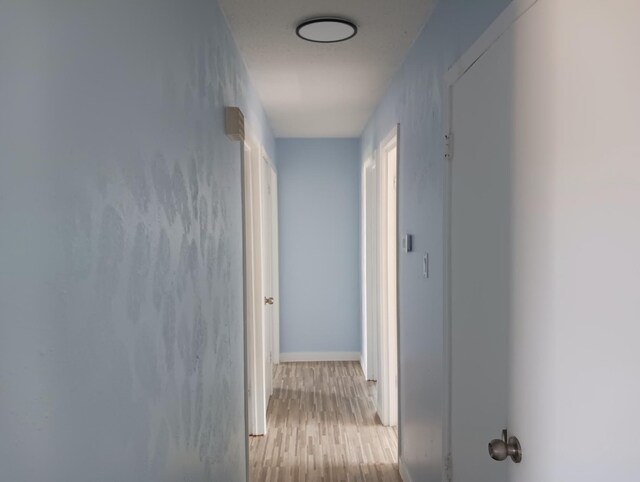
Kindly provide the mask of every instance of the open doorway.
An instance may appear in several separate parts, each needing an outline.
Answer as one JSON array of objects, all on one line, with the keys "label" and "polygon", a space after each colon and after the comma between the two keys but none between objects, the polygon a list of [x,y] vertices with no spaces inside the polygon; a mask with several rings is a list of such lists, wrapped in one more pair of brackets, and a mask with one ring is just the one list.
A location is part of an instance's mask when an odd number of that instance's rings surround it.
[{"label": "open doorway", "polygon": [[277,176],[272,164],[262,147],[247,129],[243,149],[244,216],[245,250],[245,286],[247,393],[247,430],[249,435],[259,436],[267,433],[267,410],[272,391],[273,364],[278,362],[278,326],[279,318],[278,301],[277,182]]}]

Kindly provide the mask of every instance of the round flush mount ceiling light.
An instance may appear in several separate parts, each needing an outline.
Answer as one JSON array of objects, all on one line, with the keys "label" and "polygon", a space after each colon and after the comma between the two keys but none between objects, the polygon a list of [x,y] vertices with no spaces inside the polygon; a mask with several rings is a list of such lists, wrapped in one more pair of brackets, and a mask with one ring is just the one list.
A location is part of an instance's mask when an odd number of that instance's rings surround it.
[{"label": "round flush mount ceiling light", "polygon": [[296,32],[299,37],[310,42],[323,43],[333,43],[345,41],[353,37],[357,34],[357,26],[352,22],[341,18],[322,17],[306,20],[297,27]]}]

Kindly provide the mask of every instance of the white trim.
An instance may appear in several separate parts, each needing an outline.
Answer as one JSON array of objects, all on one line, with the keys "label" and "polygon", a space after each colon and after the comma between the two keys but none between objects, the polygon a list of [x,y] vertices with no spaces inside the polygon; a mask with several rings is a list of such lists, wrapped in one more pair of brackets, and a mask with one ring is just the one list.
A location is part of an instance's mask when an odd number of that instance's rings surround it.
[{"label": "white trim", "polygon": [[401,478],[403,482],[412,482],[412,479],[407,466],[402,457],[399,457],[399,470]]},{"label": "white trim", "polygon": [[280,353],[280,363],[295,362],[311,362],[334,361],[360,361],[361,356],[360,352],[291,352],[287,353]]},{"label": "white trim", "polygon": [[368,378],[368,369],[367,365],[369,361],[368,344],[368,332],[367,321],[368,317],[367,304],[367,271],[366,267],[367,255],[366,217],[367,213],[367,196],[366,181],[367,165],[371,159],[366,159],[361,166],[360,206],[360,255],[361,299],[361,353],[360,362],[365,378]]},{"label": "white trim", "polygon": [[[451,407],[452,399],[452,344],[451,295],[451,255],[450,251],[451,239],[451,205],[452,185],[451,162],[455,162],[455,146],[451,148],[452,158],[445,162],[443,236],[443,257],[444,267],[443,274],[444,298],[443,302],[444,310],[443,336],[444,346],[443,354],[444,386],[443,455],[442,467],[446,468],[449,463],[447,459],[451,455],[452,443],[451,439],[452,419]],[[444,75],[443,120],[443,128],[442,145],[445,145],[444,135],[452,135],[452,141],[455,145],[455,135],[452,131],[452,92],[454,84],[507,32],[516,21],[532,7],[536,4],[538,0],[513,0],[478,39],[450,68]],[[447,470],[443,470],[443,481],[447,481]]]},{"label": "white trim", "polygon": [[247,272],[247,251],[246,247],[247,243],[246,222],[245,189],[245,166],[246,162],[245,155],[245,142],[239,142],[240,147],[241,195],[242,239],[242,260],[243,282],[243,303],[242,307],[243,321],[244,379],[244,409],[245,431],[245,471],[249,475],[250,465],[249,457],[250,455],[249,442],[250,426],[249,391],[249,366],[247,302],[247,292],[246,288]]}]

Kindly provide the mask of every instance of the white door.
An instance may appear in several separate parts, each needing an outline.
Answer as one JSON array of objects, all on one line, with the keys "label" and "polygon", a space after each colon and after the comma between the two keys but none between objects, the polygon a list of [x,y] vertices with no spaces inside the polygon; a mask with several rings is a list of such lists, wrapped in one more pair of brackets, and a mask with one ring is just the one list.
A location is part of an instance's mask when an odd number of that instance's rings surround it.
[{"label": "white door", "polygon": [[363,357],[365,376],[368,380],[378,380],[378,318],[377,313],[378,305],[377,242],[378,233],[377,228],[377,174],[375,162],[371,159],[365,163],[363,171],[363,218],[364,222],[363,237],[363,261],[364,287],[363,292],[364,296]]},{"label": "white door", "polygon": [[[640,307],[637,287],[640,276],[640,223],[637,216],[640,203],[640,97],[636,89],[640,66],[637,48],[640,43],[640,2],[632,1],[537,0],[515,2],[492,28],[494,37],[481,39],[482,50],[470,57],[451,90],[453,146],[451,208],[452,435],[454,481],[567,482],[636,481],[640,398],[640,349]],[[523,462],[494,462],[488,457],[487,442],[506,427],[521,441]]]},{"label": "white door", "polygon": [[262,161],[262,234],[261,238],[263,267],[263,305],[264,345],[265,395],[267,403],[273,391],[272,381],[275,345],[274,340],[277,332],[276,327],[278,308],[277,290],[278,282],[277,275],[278,271],[277,266],[278,259],[277,252],[277,208],[276,173],[267,158],[263,156]]}]

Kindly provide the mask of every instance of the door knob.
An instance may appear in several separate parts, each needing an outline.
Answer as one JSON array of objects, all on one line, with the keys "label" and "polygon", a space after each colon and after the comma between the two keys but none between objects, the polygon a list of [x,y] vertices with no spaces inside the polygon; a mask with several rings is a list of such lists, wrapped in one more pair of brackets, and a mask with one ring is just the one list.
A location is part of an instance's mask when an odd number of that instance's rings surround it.
[{"label": "door knob", "polygon": [[265,297],[264,299],[264,303],[266,304],[273,305],[274,303],[275,302],[273,297]]},{"label": "door knob", "polygon": [[507,457],[511,457],[512,461],[516,463],[520,463],[522,459],[522,450],[518,439],[514,436],[508,437],[507,429],[502,430],[502,439],[494,439],[489,443],[488,448],[491,458],[497,461],[504,461]]}]

